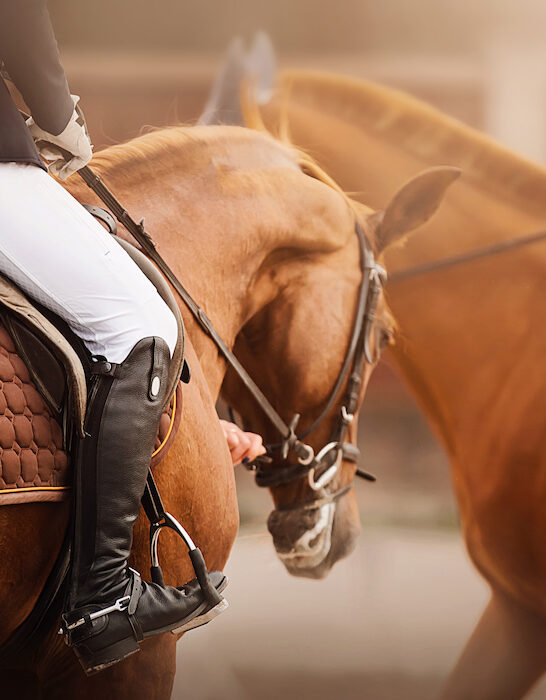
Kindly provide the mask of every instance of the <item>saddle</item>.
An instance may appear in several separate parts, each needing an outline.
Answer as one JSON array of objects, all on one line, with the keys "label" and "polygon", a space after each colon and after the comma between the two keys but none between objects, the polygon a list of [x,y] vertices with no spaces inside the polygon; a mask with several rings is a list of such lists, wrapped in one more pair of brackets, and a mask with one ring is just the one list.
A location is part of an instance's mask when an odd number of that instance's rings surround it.
[{"label": "saddle", "polygon": [[[70,449],[76,436],[82,436],[86,407],[89,358],[84,347],[63,322],[29,299],[9,280],[0,276],[0,505],[63,500],[69,496],[71,481]],[[182,410],[182,393],[180,379],[189,380],[189,370],[184,358],[184,330],[180,312],[168,285],[152,263],[139,251],[127,242],[116,238],[154,285],[177,319],[179,340],[171,366],[169,399],[161,419],[151,462],[152,469],[165,457],[177,433]]]}]

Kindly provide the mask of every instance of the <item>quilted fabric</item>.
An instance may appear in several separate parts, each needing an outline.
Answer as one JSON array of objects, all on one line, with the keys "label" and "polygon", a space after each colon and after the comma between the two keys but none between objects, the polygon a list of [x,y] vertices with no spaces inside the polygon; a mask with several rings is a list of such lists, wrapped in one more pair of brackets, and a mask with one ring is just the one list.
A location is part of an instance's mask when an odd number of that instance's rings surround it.
[{"label": "quilted fabric", "polygon": [[[32,382],[26,366],[16,352],[12,341],[4,326],[0,322],[0,505],[41,501],[59,501],[66,497],[71,481],[70,459],[62,446],[63,441],[61,428]],[[167,452],[175,436],[180,420],[182,401],[180,384],[176,390],[177,408],[173,417],[173,403],[162,417],[152,460],[152,466],[158,464]]]},{"label": "quilted fabric", "polygon": [[26,367],[16,352],[13,344],[4,326],[0,324],[0,492],[4,490],[68,486],[69,481],[67,453],[62,449],[62,434],[61,429],[33,384]]}]

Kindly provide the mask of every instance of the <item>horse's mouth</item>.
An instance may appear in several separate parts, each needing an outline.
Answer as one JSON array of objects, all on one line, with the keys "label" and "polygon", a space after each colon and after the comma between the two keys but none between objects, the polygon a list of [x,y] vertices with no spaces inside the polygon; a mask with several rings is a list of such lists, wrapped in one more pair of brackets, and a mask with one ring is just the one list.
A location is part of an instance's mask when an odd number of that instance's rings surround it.
[{"label": "horse's mouth", "polygon": [[268,527],[272,535],[277,555],[291,575],[316,579],[324,578],[337,560],[347,555],[354,549],[358,528],[351,528],[348,537],[338,525],[336,503],[329,503],[311,512],[312,517],[300,515],[300,521],[295,521],[292,513],[290,518],[284,517],[282,512],[272,511],[268,521]]},{"label": "horse's mouth", "polygon": [[331,539],[333,523],[335,515],[335,503],[329,503],[317,509],[317,521],[313,527],[302,534],[289,550],[281,549],[276,546],[277,555],[291,574],[298,576],[306,576],[308,571],[313,571],[322,564],[329,553],[331,546]]}]

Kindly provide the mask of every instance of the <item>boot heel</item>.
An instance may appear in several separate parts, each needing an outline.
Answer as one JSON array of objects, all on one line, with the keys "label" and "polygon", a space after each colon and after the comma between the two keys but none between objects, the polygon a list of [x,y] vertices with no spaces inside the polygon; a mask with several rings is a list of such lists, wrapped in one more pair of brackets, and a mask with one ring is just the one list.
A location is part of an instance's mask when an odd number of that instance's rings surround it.
[{"label": "boot heel", "polygon": [[76,654],[87,676],[89,676],[99,672],[141,650],[135,638],[126,638],[116,643],[99,650],[93,651],[83,645],[73,647]]}]

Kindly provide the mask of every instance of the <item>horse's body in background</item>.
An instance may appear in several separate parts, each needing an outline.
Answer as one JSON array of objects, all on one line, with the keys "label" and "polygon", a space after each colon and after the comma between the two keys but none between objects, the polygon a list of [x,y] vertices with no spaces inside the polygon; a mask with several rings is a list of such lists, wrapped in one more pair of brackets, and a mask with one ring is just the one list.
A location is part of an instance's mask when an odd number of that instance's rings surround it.
[{"label": "horse's body in background", "polygon": [[[243,327],[252,332],[245,340],[259,343],[270,363],[269,395],[287,420],[299,409],[307,422],[333,384],[348,343],[360,280],[357,242],[354,234],[355,212],[338,190],[302,173],[295,150],[249,130],[221,127],[162,130],[96,155],[92,165],[131,213],[145,217],[162,255],[209,316],[230,347]],[[184,394],[184,412],[178,437],[155,475],[167,509],[180,520],[203,551],[209,568],[223,568],[236,534],[237,516],[231,460],[213,407],[225,374],[225,364],[210,339],[203,333],[185,307],[181,306],[188,338],[187,349],[193,378]],[[39,697],[38,684],[44,700],[105,697],[165,700],[169,697],[175,670],[175,638],[167,634],[144,643],[142,652],[97,675],[86,679],[71,650],[66,647],[53,626],[33,658],[21,657],[21,669],[3,671],[0,694],[7,698]],[[30,611],[60,546],[68,516],[67,504],[35,504],[0,508],[2,566],[0,570],[0,616],[4,640]],[[160,551],[167,582],[180,584],[193,576],[180,540],[166,533]],[[142,517],[134,528],[133,565],[145,574],[149,565],[147,527]],[[366,224],[371,245],[379,252],[390,243],[388,226]],[[68,188],[80,201],[101,204],[77,178],[71,179]],[[351,495],[342,535],[359,528],[356,508]],[[324,277],[312,271],[336,271],[337,296],[322,289]],[[282,498],[293,503],[308,496],[301,486],[284,488]],[[289,299],[307,299],[308,318],[295,318]],[[420,206],[408,201],[412,214],[406,230],[421,221]],[[378,309],[378,323],[388,327],[389,317],[381,303]],[[326,345],[322,344],[325,329],[331,332]],[[325,426],[336,420],[338,407]],[[447,172],[446,187],[454,173]],[[346,469],[340,478],[350,479]],[[307,344],[300,343],[302,331]]]},{"label": "horse's body in background", "polygon": [[[449,454],[465,539],[473,561],[492,587],[492,598],[451,679],[445,698],[519,698],[546,669],[546,440],[546,245],[540,243],[504,254],[389,285],[387,297],[398,326],[398,339],[392,351],[395,361]],[[294,143],[308,150],[342,187],[375,208],[381,208],[392,189],[420,168],[440,162],[460,167],[464,176],[448,195],[442,211],[403,246],[389,251],[385,259],[392,272],[546,228],[546,171],[491,143],[487,138],[411,98],[388,88],[335,76],[293,72],[282,75],[275,98],[263,110],[264,120],[273,129],[284,123]]]}]

